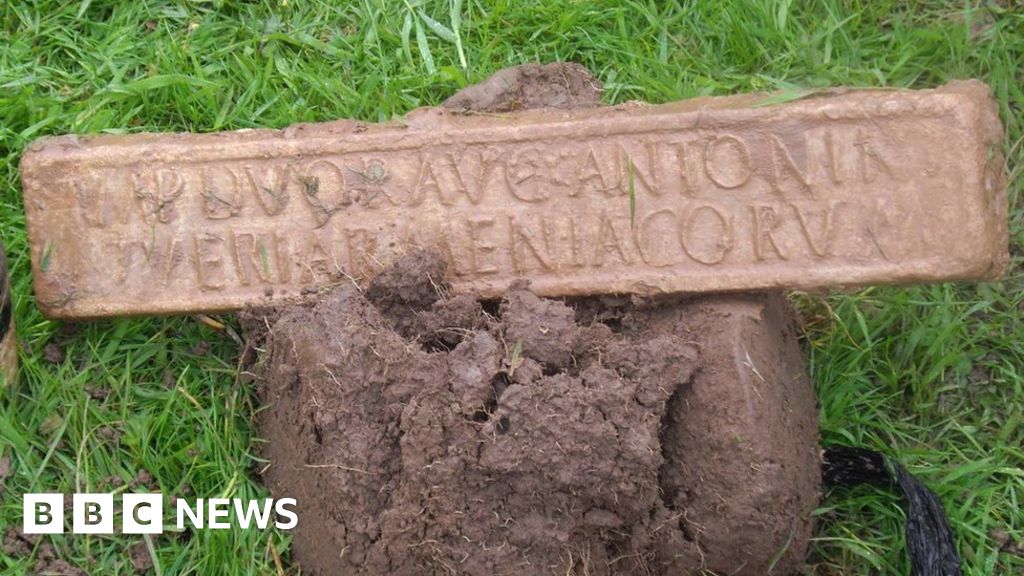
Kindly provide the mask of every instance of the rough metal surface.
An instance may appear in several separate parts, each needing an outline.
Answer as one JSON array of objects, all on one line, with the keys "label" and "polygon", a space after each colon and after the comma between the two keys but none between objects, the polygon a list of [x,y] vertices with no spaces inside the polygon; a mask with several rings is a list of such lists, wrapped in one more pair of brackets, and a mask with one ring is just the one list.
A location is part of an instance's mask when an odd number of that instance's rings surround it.
[{"label": "rough metal surface", "polygon": [[705,98],[655,106],[632,104],[605,108],[472,114],[438,108],[416,110],[401,121],[378,125],[348,121],[294,126],[280,131],[45,138],[32,144],[21,160],[37,299],[46,316],[61,318],[225,310],[300,294],[305,288],[362,278],[413,246],[440,248],[453,264],[450,280],[455,289],[486,297],[501,294],[514,278],[526,276],[541,295],[734,291],[757,289],[832,287],[996,278],[1007,264],[1007,207],[1001,155],[1002,130],[985,84],[968,80],[933,90],[830,91],[783,103],[768,95]]}]

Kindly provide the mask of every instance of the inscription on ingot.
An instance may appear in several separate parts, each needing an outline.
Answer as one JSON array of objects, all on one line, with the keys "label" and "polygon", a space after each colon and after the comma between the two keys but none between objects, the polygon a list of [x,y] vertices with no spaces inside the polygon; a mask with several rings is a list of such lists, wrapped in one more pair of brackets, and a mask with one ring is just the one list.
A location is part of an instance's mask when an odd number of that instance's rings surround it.
[{"label": "inscription on ingot", "polygon": [[29,147],[22,169],[38,301],[49,316],[66,318],[229,309],[299,293],[306,287],[359,280],[413,247],[437,248],[449,258],[453,287],[486,296],[499,295],[515,277],[530,278],[536,291],[550,296],[632,291],[646,293],[819,287],[994,277],[1006,262],[1006,202],[999,157],[1001,130],[983,85],[971,82],[929,91],[856,92],[769,106],[740,107],[676,104],[583,111],[464,116],[436,109],[419,110],[401,123],[367,126],[349,123],[213,135],[151,135],[48,139]]}]

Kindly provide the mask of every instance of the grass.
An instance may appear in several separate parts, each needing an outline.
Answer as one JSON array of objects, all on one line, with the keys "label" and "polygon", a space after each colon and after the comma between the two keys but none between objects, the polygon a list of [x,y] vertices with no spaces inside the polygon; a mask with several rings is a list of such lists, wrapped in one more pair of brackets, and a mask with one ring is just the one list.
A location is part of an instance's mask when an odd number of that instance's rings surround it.
[{"label": "grass", "polygon": [[[593,69],[605,83],[608,103],[637,99],[658,102],[694,96],[768,89],[799,91],[834,85],[927,87],[955,78],[980,77],[990,84],[1006,127],[1012,215],[1013,266],[1003,282],[979,285],[946,285],[796,298],[807,320],[807,349],[821,404],[821,427],[825,441],[861,444],[896,456],[938,493],[947,506],[968,575],[1020,574],[1024,565],[1017,546],[1024,538],[1024,305],[1020,192],[1024,43],[1024,9],[1001,2],[936,3],[856,0],[685,3],[672,1],[422,2],[292,0],[222,1],[9,0],[0,7],[0,227],[10,260],[23,368],[19,384],[0,393],[0,456],[13,464],[0,501],[0,529],[21,523],[21,493],[123,490],[144,469],[164,493],[246,497],[262,492],[252,473],[261,465],[253,455],[251,390],[235,374],[236,345],[223,334],[191,318],[121,320],[64,326],[43,319],[33,304],[17,165],[24,146],[38,136],[72,132],[210,131],[349,117],[377,121],[432,103],[504,66],[533,61],[576,60]],[[812,574],[907,574],[900,507],[896,497],[871,489],[827,493],[818,512],[822,522],[810,558]],[[278,553],[289,569],[287,533],[232,530],[157,537],[152,544],[158,574],[274,574]],[[140,537],[52,537],[58,556],[90,573],[133,574],[127,554]],[[36,560],[0,554],[0,573],[30,573]],[[63,346],[67,358],[54,364],[43,359],[47,343]]]}]

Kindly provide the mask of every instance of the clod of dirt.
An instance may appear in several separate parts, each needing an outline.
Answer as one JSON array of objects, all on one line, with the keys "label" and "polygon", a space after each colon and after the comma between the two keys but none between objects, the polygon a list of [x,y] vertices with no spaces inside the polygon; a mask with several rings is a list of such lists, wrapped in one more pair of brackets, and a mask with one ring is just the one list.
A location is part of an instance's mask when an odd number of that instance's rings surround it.
[{"label": "clod of dirt", "polygon": [[154,478],[150,472],[144,469],[141,469],[137,471],[136,475],[129,484],[129,489],[136,491],[144,490],[147,491],[157,491],[157,484]]},{"label": "clod of dirt", "polygon": [[91,399],[101,401],[105,399],[110,393],[109,389],[101,385],[85,385],[84,391]]},{"label": "clod of dirt", "polygon": [[43,357],[46,362],[54,364],[59,364],[64,362],[66,355],[64,347],[58,343],[50,342],[45,345],[43,351]]},{"label": "clod of dirt", "polygon": [[569,363],[580,334],[574,319],[574,310],[561,302],[540,298],[527,290],[525,284],[519,283],[513,285],[502,301],[500,312],[506,335],[507,341],[520,348],[523,355],[539,362],[552,370],[565,369]]},{"label": "clod of dirt", "polygon": [[[436,256],[413,252],[364,293],[350,285],[295,307],[244,313],[243,323],[256,348],[266,351],[255,368],[265,409],[258,422],[270,465],[263,477],[276,497],[296,497],[300,519],[292,551],[305,574],[349,574],[695,574],[705,568],[732,574],[789,573],[803,561],[818,493],[817,435],[813,394],[780,299],[739,299],[718,304],[675,301],[644,309],[630,304],[616,304],[617,334],[598,320],[605,314],[579,314],[567,303],[538,298],[524,285],[513,286],[492,318],[471,298],[447,298]],[[427,346],[417,326],[458,327],[444,346]],[[586,300],[575,309],[593,311],[603,305]]]},{"label": "clod of dirt", "polygon": [[101,426],[96,432],[97,437],[105,441],[116,444],[119,443],[122,436],[122,432],[110,426]]},{"label": "clod of dirt", "polygon": [[402,307],[410,309],[424,309],[441,298],[440,287],[444,282],[444,278],[447,268],[447,263],[441,255],[436,253],[417,253],[403,256],[396,261],[396,265],[389,267],[370,280],[366,292],[367,298],[383,309]]},{"label": "clod of dirt", "polygon": [[[74,566],[64,560],[51,557],[44,558],[41,551],[40,558],[35,564],[33,574],[49,576],[89,576],[89,573],[83,569]],[[43,548],[43,550],[48,550],[52,555],[52,548]]]},{"label": "clod of dirt", "polygon": [[210,343],[201,339],[200,341],[195,344],[190,351],[191,354],[202,357],[208,355],[210,348]]},{"label": "clod of dirt", "polygon": [[135,572],[139,574],[145,573],[153,568],[153,561],[145,541],[142,541],[135,544],[130,548],[129,553],[130,561]]},{"label": "clod of dirt", "polygon": [[6,489],[6,485],[5,480],[10,473],[11,469],[11,462],[9,456],[0,457],[0,498],[2,498]]},{"label": "clod of dirt", "polygon": [[[408,325],[409,329],[402,334],[410,338],[418,338],[428,350],[434,348],[452,349],[456,345],[466,336],[487,326],[490,321],[478,301],[467,295],[459,295],[434,302],[430,309],[417,311]],[[397,325],[407,325],[401,318],[396,318],[392,321]]]},{"label": "clod of dirt", "polygon": [[1024,543],[1016,541],[1006,530],[999,528],[993,528],[989,534],[990,538],[994,541],[1001,552],[1012,554],[1018,557],[1024,557]]},{"label": "clod of dirt", "polygon": [[31,572],[33,574],[61,576],[88,576],[85,570],[76,567],[57,557],[57,553],[51,543],[47,541],[39,542],[39,535],[25,534],[20,528],[8,527],[0,550],[6,555],[15,558],[28,557],[36,548],[36,562]]},{"label": "clod of dirt", "polygon": [[37,535],[26,534],[20,529],[10,525],[5,532],[3,543],[0,549],[8,556],[17,558],[27,556],[30,554],[38,539]]},{"label": "clod of dirt", "polygon": [[481,112],[504,112],[544,107],[569,109],[598,106],[601,102],[602,84],[589,70],[577,63],[556,62],[543,65],[537,64],[527,64],[500,70],[483,82],[465,88],[446,100],[442,106],[455,110]]}]

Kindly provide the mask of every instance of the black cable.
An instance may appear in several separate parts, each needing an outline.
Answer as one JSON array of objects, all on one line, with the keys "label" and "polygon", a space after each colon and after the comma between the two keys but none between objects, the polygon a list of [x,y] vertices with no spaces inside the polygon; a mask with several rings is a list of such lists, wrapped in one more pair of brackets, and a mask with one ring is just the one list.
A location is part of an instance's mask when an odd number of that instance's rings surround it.
[{"label": "black cable", "polygon": [[827,486],[853,486],[861,484],[899,488],[907,505],[906,537],[912,576],[962,576],[961,562],[942,503],[934,493],[897,462],[878,452],[861,448],[842,446],[832,446],[825,449],[822,471],[823,481]]}]

